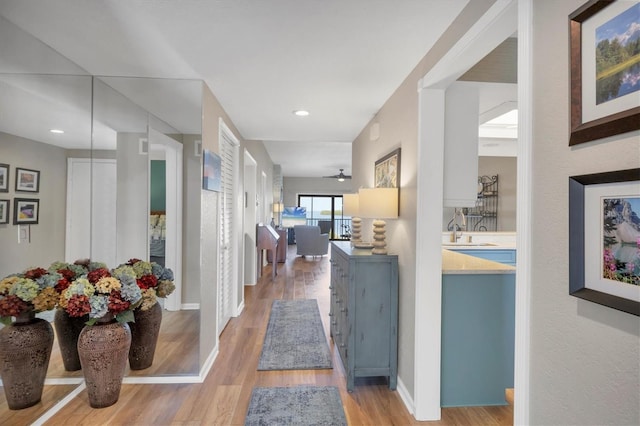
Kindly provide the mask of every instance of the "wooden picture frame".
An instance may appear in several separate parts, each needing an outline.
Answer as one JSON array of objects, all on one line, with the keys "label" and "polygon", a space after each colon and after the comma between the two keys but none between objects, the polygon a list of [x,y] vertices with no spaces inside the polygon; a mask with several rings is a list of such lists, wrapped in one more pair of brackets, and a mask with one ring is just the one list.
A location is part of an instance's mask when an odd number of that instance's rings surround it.
[{"label": "wooden picture frame", "polygon": [[0,162],[0,192],[8,192],[9,190],[9,179],[10,165],[8,164],[1,164]]},{"label": "wooden picture frame", "polygon": [[401,161],[401,148],[396,149],[375,162],[374,171],[374,187],[399,188],[400,181]]},{"label": "wooden picture frame", "polygon": [[14,225],[37,224],[39,220],[39,199],[18,198],[14,198],[14,206],[13,223]]},{"label": "wooden picture frame", "polygon": [[570,295],[635,315],[640,317],[640,262],[633,262],[632,258],[640,259],[640,248],[637,235],[637,223],[640,212],[640,168],[569,177],[569,291]]},{"label": "wooden picture frame", "polygon": [[15,187],[15,192],[31,192],[35,193],[39,192],[40,178],[40,171],[27,169],[23,168],[16,168]]},{"label": "wooden picture frame", "polygon": [[10,200],[6,199],[1,199],[0,202],[0,224],[9,224],[9,220]]},{"label": "wooden picture frame", "polygon": [[606,29],[617,28],[616,24],[621,23],[625,13],[636,7],[640,8],[637,3],[629,8],[630,3],[611,0],[591,0],[569,15],[570,51],[570,135],[569,142],[570,146],[629,132],[640,129],[640,106],[637,100],[639,96],[636,85],[632,84],[633,90],[625,94],[616,94],[614,98],[597,101],[611,91],[606,89],[614,86],[607,79],[617,78],[618,73],[630,71],[635,75],[640,72],[640,64],[636,62],[629,65],[622,63],[613,65],[599,60],[601,71],[597,74],[596,50],[603,47],[595,43]]}]

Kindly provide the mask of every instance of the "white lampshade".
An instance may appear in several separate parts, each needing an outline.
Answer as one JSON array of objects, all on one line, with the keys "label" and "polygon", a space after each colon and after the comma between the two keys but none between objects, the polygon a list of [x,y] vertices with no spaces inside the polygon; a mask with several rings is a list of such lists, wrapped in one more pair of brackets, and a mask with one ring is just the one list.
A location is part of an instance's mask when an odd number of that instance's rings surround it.
[{"label": "white lampshade", "polygon": [[277,202],[273,204],[273,212],[276,213],[281,213],[283,210],[283,203],[279,202]]},{"label": "white lampshade", "polygon": [[343,194],[343,215],[352,216],[359,216],[359,198],[358,194]]},{"label": "white lampshade", "polygon": [[392,219],[398,217],[398,188],[364,188],[359,190],[358,198],[359,200],[359,215],[364,218],[383,219]]}]

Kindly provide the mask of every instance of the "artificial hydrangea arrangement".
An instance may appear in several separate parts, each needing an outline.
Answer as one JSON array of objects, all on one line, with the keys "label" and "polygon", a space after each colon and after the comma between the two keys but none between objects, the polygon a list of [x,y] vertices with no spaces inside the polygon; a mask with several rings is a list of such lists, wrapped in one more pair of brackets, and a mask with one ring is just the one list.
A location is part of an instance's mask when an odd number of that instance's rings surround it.
[{"label": "artificial hydrangea arrangement", "polygon": [[144,261],[134,258],[114,269],[114,273],[122,276],[126,276],[134,279],[142,295],[142,301],[139,308],[144,311],[149,309],[157,303],[157,298],[165,298],[175,290],[174,279],[174,275],[172,270],[164,267],[155,262]]},{"label": "artificial hydrangea arrangement", "polygon": [[120,322],[133,322],[133,310],[141,303],[142,295],[134,279],[127,275],[109,270],[105,264],[94,262],[87,262],[87,273],[75,278],[61,294],[58,305],[72,317],[81,317],[88,315],[87,325],[93,325],[97,320],[111,315]]},{"label": "artificial hydrangea arrangement", "polygon": [[55,308],[59,297],[59,292],[56,286],[61,278],[61,274],[37,267],[28,269],[21,273],[10,275],[0,280],[0,322],[6,325],[11,324],[11,317],[17,317],[23,314],[31,312],[36,313],[53,309]]}]

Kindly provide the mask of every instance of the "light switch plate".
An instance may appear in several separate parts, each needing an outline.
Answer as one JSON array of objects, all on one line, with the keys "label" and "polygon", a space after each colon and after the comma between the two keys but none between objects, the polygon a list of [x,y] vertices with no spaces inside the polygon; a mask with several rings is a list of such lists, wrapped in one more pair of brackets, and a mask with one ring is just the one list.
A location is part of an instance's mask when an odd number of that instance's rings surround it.
[{"label": "light switch plate", "polygon": [[18,228],[18,243],[30,243],[30,225],[19,225]]}]

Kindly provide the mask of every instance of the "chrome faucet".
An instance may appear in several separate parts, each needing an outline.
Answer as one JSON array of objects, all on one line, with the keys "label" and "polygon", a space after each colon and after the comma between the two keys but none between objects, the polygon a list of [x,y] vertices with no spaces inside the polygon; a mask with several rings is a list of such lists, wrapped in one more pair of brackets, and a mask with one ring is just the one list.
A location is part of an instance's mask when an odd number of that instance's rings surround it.
[{"label": "chrome faucet", "polygon": [[[455,208],[453,217],[452,222],[452,227],[451,242],[456,242],[462,237],[462,233],[466,228],[466,218],[464,213],[462,209]],[[459,226],[457,219],[459,215],[462,220]]]}]

